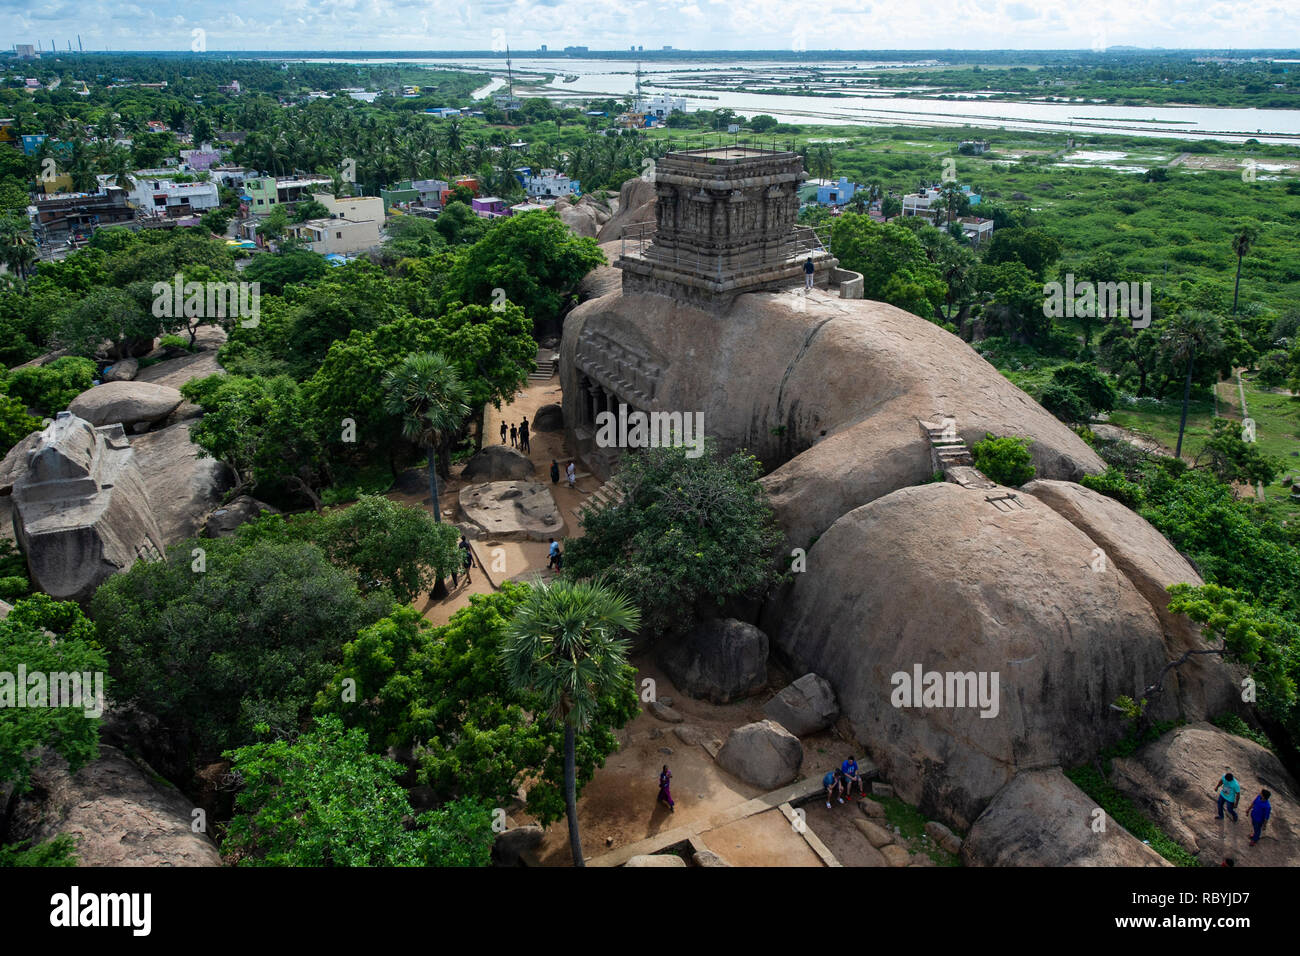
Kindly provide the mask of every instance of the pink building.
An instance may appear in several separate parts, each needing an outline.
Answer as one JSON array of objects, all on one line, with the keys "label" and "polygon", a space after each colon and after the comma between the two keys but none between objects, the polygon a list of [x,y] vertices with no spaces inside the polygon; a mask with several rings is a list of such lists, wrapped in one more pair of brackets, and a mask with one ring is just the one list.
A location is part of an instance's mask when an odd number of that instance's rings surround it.
[{"label": "pink building", "polygon": [[471,208],[476,215],[483,218],[496,218],[510,215],[506,201],[498,197],[491,196],[471,199]]}]

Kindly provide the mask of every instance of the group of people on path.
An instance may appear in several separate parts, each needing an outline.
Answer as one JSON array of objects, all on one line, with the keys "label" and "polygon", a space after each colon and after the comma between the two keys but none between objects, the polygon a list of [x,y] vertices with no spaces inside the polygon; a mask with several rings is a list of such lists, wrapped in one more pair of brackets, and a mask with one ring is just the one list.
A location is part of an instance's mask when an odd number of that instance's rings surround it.
[{"label": "group of people on path", "polygon": [[865,783],[860,774],[856,759],[851,755],[842,762],[840,767],[827,772],[823,778],[823,785],[826,791],[826,807],[831,810],[832,806],[831,800],[834,796],[841,805],[845,802],[844,797],[851,797],[852,786],[855,782],[858,786],[860,797],[865,796]]},{"label": "group of people on path", "polygon": [[[1238,822],[1237,806],[1240,801],[1241,785],[1232,772],[1224,772],[1217,785],[1217,819],[1222,820],[1226,811],[1233,823]],[[1249,812],[1254,831],[1248,845],[1255,846],[1261,838],[1263,828],[1271,815],[1270,790],[1262,789],[1250,806]]]},{"label": "group of people on path", "polygon": [[[569,489],[576,488],[576,468],[574,460],[570,460],[565,468],[564,472]],[[550,468],[550,475],[553,484],[558,484],[561,472],[558,460],[553,459]]]},{"label": "group of people on path", "polygon": [[506,443],[508,438],[510,446],[526,453],[530,452],[530,431],[528,422],[525,418],[518,425],[510,424],[503,420],[501,424],[500,431],[502,444]]}]

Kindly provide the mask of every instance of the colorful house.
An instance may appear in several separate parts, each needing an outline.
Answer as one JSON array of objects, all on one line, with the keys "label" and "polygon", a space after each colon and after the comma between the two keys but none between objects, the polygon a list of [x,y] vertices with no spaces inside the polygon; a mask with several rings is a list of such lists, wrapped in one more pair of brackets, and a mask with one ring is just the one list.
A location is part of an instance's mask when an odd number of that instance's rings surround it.
[{"label": "colorful house", "polygon": [[510,215],[507,202],[500,197],[490,196],[488,197],[477,197],[471,200],[472,211],[481,218],[498,218]]}]

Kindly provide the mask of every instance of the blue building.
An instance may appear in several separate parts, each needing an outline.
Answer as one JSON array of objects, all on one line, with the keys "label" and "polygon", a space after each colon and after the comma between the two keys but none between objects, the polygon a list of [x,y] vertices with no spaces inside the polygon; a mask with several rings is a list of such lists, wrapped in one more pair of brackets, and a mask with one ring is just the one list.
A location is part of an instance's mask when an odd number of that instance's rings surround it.
[{"label": "blue building", "polygon": [[35,154],[39,149],[41,145],[47,137],[46,134],[26,134],[21,136],[21,142],[23,153],[29,156]]},{"label": "blue building", "polygon": [[857,184],[849,182],[846,177],[841,177],[838,182],[818,185],[816,202],[821,205],[836,206],[847,204],[858,190],[864,188]]}]

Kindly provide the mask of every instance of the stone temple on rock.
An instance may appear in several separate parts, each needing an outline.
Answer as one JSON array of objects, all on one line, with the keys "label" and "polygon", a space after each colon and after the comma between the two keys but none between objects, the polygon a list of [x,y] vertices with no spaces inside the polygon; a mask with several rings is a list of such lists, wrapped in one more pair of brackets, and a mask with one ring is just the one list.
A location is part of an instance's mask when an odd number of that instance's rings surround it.
[{"label": "stone temple on rock", "polygon": [[803,283],[805,260],[812,258],[817,287],[839,286],[844,297],[861,297],[861,277],[839,270],[837,260],[824,248],[811,227],[795,225],[799,206],[798,188],[805,176],[800,155],[792,152],[733,146],[673,152],[659,160],[654,171],[656,221],[625,234],[622,254],[616,264],[623,272],[623,289],[629,292],[658,292],[709,305],[724,303],[736,294]]}]

